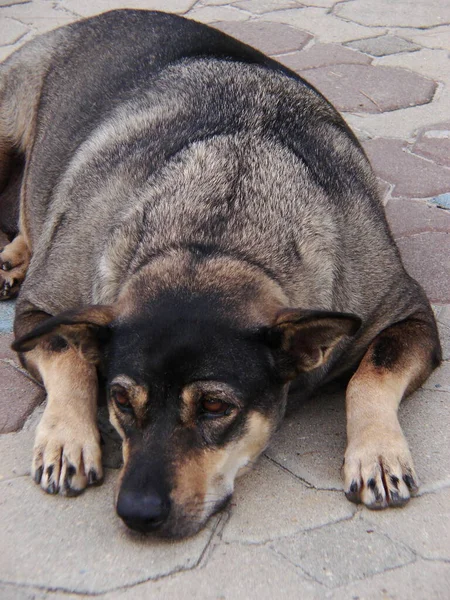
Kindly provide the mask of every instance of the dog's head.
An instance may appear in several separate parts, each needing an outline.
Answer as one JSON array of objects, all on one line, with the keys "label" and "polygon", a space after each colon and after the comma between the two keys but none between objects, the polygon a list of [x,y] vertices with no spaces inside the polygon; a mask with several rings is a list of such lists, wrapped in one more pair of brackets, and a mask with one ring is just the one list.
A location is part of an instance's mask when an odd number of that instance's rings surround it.
[{"label": "dog's head", "polygon": [[316,311],[278,310],[271,324],[250,326],[233,317],[236,313],[233,303],[213,293],[195,294],[181,290],[160,295],[150,303],[139,301],[134,308],[120,315],[109,307],[92,307],[50,319],[21,341],[22,350],[27,350],[45,337],[60,335],[78,349],[88,360],[98,362],[103,366],[107,380],[110,418],[123,440],[123,468],[116,500],[117,512],[129,527],[142,531],[152,530],[169,537],[183,537],[196,533],[212,514],[219,510],[232,495],[236,476],[251,465],[266,446],[284,413],[289,382],[302,373],[324,365],[333,349],[344,336],[353,335],[361,322],[352,315]]}]

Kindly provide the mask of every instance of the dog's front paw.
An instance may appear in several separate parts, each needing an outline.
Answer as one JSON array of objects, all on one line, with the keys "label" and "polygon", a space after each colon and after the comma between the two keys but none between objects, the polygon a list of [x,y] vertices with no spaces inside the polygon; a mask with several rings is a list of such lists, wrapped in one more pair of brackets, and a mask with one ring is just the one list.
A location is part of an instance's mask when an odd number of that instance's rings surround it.
[{"label": "dog's front paw", "polygon": [[410,452],[406,441],[401,431],[385,431],[378,429],[374,431],[364,431],[355,439],[350,442],[345,453],[344,472],[346,497],[351,501],[357,503],[363,502],[368,508],[375,509],[403,506],[418,489],[418,482]]},{"label": "dog's front paw", "polygon": [[32,462],[32,477],[48,494],[61,494],[71,496],[81,493],[88,485],[100,483],[103,477],[99,432],[96,427],[84,422],[71,420],[67,415],[63,418],[51,413],[47,408],[37,429]]}]

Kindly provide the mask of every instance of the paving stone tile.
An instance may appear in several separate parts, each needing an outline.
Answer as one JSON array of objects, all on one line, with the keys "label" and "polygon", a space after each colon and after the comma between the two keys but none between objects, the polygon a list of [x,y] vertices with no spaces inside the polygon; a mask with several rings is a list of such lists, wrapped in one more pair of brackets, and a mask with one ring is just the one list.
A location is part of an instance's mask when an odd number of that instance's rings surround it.
[{"label": "paving stone tile", "polygon": [[444,304],[440,305],[433,305],[433,309],[436,316],[437,321],[443,324],[450,326],[450,304]]},{"label": "paving stone tile", "polygon": [[433,372],[433,373],[423,385],[423,389],[434,391],[446,392],[450,392],[450,362],[443,362],[439,368]]},{"label": "paving stone tile", "polygon": [[[431,50],[425,48],[414,53],[403,53],[381,57],[374,60],[375,64],[382,66],[396,67],[410,70],[448,86],[450,83],[450,65],[448,59],[448,51],[436,50]],[[436,117],[432,124],[440,122],[441,119]],[[440,90],[436,95],[438,100],[443,91]],[[448,121],[448,115],[442,119],[442,122]]]},{"label": "paving stone tile", "polygon": [[0,597],[4,600],[76,600],[80,600],[80,597],[75,595],[64,593],[60,593],[52,591],[46,592],[48,591],[33,587],[20,587],[13,584],[0,583]]},{"label": "paving stone tile", "polygon": [[292,535],[297,532],[310,529],[351,517],[357,508],[346,500],[344,495],[338,492],[320,491],[309,489],[291,475],[267,459],[263,457],[252,472],[242,477],[237,483],[232,505],[232,515],[224,529],[222,537],[225,541],[263,542],[280,537]]},{"label": "paving stone tile", "polygon": [[15,44],[17,42],[29,31],[29,27],[13,19],[9,18],[4,18],[6,15],[1,14],[0,42],[0,46],[9,45]]},{"label": "paving stone tile", "polygon": [[430,102],[434,95],[437,85],[431,80],[403,69],[391,68],[358,64],[342,64],[328,67],[322,67],[305,71],[305,77],[323,93],[339,110],[374,113],[379,113]]},{"label": "paving stone tile", "polygon": [[363,521],[376,527],[377,530],[382,531],[388,535],[390,539],[403,544],[407,546],[422,557],[430,559],[450,560],[450,487],[442,490],[415,498],[400,510],[372,511],[364,508],[361,514]]},{"label": "paving stone tile", "polygon": [[354,582],[347,586],[334,590],[331,596],[333,600],[348,600],[352,599],[369,600],[403,600],[407,599],[414,600],[443,600],[447,597],[450,584],[450,565],[422,560],[418,560],[405,566],[376,575],[359,582]]},{"label": "paving stone tile", "polygon": [[219,6],[226,5],[230,4],[229,0],[199,0],[195,3],[195,7],[200,6]]},{"label": "paving stone tile", "polygon": [[330,8],[334,6],[336,4],[336,0],[299,0],[299,4],[300,4],[307,7]]},{"label": "paving stone tile", "polygon": [[10,300],[6,301],[2,300],[4,301],[0,301],[0,334],[12,332],[15,312],[15,300]]},{"label": "paving stone tile", "polygon": [[17,354],[11,349],[11,345],[14,339],[14,334],[0,334],[0,360],[5,359],[11,360],[18,363]]},{"label": "paving stone tile", "polygon": [[[292,409],[292,413],[286,416],[284,422],[272,441],[266,453],[269,457],[316,488],[342,490],[343,486],[341,472],[346,443],[345,404],[344,392],[337,394],[321,394],[317,397],[307,401],[299,402],[298,407]],[[295,405],[295,398],[291,401]]]},{"label": "paving stone tile", "polygon": [[444,25],[442,26],[438,26],[431,29],[416,29],[402,28],[398,30],[394,30],[394,33],[404,36],[422,46],[432,49],[439,49],[448,50],[450,47],[450,25]]},{"label": "paving stone tile", "polygon": [[385,36],[380,36],[347,42],[345,45],[366,53],[377,57],[404,52],[413,52],[421,49],[421,46],[403,38],[392,35],[383,35]]},{"label": "paving stone tile", "polygon": [[[263,15],[264,20],[276,22],[283,22],[307,31],[314,35],[318,40],[324,43],[341,43],[366,37],[373,37],[375,31],[371,28],[362,26],[351,22],[345,21],[335,16],[326,7],[304,7],[306,8],[292,9],[267,13]],[[384,29],[381,29],[376,32],[380,34],[385,33]]]},{"label": "paving stone tile", "polygon": [[113,506],[114,489],[117,478],[117,472],[108,471],[103,485],[74,498],[46,495],[27,478],[16,478],[0,483],[0,528],[3,540],[7,541],[9,550],[0,554],[0,580],[90,594],[98,593],[163,576],[174,571],[193,567],[199,560],[212,535],[217,518],[212,520],[206,529],[196,536],[181,542],[170,542],[130,534],[115,513]]},{"label": "paving stone tile", "polygon": [[429,298],[433,302],[446,303],[450,301],[450,237],[448,233],[428,232],[400,238],[396,240],[400,250],[404,264],[408,273],[422,285]]},{"label": "paving stone tile", "polygon": [[[294,537],[274,542],[271,546],[278,552],[300,567],[309,575],[319,582],[330,588],[341,586],[353,581],[363,579],[384,571],[410,563],[414,560],[414,554],[408,549],[392,541],[384,533],[379,533],[358,518],[349,522],[337,523],[317,530],[299,534]],[[392,511],[397,515],[399,511]]]},{"label": "paving stone tile", "polygon": [[450,192],[442,194],[428,200],[428,202],[437,207],[441,209],[450,210]]},{"label": "paving stone tile", "polygon": [[368,26],[385,26],[392,27],[396,26],[424,28],[450,22],[450,5],[439,0],[429,0],[425,3],[410,2],[412,0],[398,0],[394,3],[390,0],[378,0],[374,2],[370,0],[351,0],[344,3],[339,3],[334,10],[335,14],[353,22]]},{"label": "paving stone tile", "polygon": [[[450,393],[443,391],[431,391],[427,389],[420,389],[402,402],[399,412],[399,419],[409,444],[420,483],[420,493],[439,488],[450,484],[450,447],[449,438],[450,408]],[[436,373],[434,381],[441,380],[445,372]],[[432,380],[426,385],[433,385]]]},{"label": "paving stone tile", "polygon": [[181,14],[185,13],[195,4],[195,0],[64,0],[59,4],[63,7],[68,9],[74,13],[85,17],[90,16],[111,10],[121,8],[130,8],[154,10],[161,10]]},{"label": "paving stone tile", "polygon": [[199,7],[195,6],[186,16],[200,22],[207,23],[214,23],[219,21],[228,22],[234,22],[247,21],[251,16],[248,12],[240,10],[232,6],[217,6],[211,7],[207,6],[203,7]]},{"label": "paving stone tile", "polygon": [[336,44],[321,44],[319,43],[304,50],[295,52],[285,55],[277,56],[277,60],[295,71],[299,72],[304,70],[323,66],[339,64],[369,64],[371,60],[368,56],[357,51],[348,49]]},{"label": "paving stone tile", "polygon": [[450,211],[445,211],[424,201],[416,200],[393,198],[388,201],[385,207],[387,217],[391,230],[395,237],[401,237],[405,235],[416,233],[422,233],[427,231],[450,232]]},{"label": "paving stone tile", "polygon": [[2,384],[0,387],[0,433],[7,433],[20,429],[26,419],[37,405],[43,400],[43,393],[42,389],[12,366],[4,361],[0,361],[0,380]]},{"label": "paving stone tile", "polygon": [[24,24],[28,24],[35,32],[42,33],[51,29],[68,24],[76,20],[76,17],[60,9],[53,3],[46,0],[34,0],[31,2],[14,6],[4,7],[1,12],[1,17],[11,17],[19,21]]},{"label": "paving stone tile", "polygon": [[172,576],[168,579],[147,583],[130,589],[108,594],[104,600],[155,600],[159,599],[163,600],[180,598],[230,600],[257,598],[261,600],[272,600],[279,597],[281,589],[283,598],[299,598],[306,600],[320,598],[321,586],[304,578],[300,570],[268,548],[249,547],[237,544],[224,544],[215,548],[205,567]]},{"label": "paving stone tile", "polygon": [[384,180],[395,185],[392,193],[393,197],[406,197],[421,198],[431,197],[446,192],[450,189],[450,171],[432,163],[407,151],[407,145],[401,140],[382,138],[367,141],[362,143],[376,174]]},{"label": "paving stone tile", "polygon": [[233,23],[221,22],[213,23],[215,27],[268,54],[273,55],[300,49],[312,38],[309,34],[284,24],[274,23],[269,23],[262,21],[253,21],[242,23]]},{"label": "paving stone tile", "polygon": [[450,325],[441,321],[437,318],[438,329],[441,342],[443,360],[450,361]]},{"label": "paving stone tile", "polygon": [[237,2],[233,2],[233,6],[257,14],[261,14],[272,11],[289,9],[298,7],[300,3],[296,0],[242,0]]},{"label": "paving stone tile", "polygon": [[344,115],[347,122],[353,129],[365,132],[371,138],[387,137],[413,141],[418,129],[435,124],[437,122],[448,119],[448,107],[450,103],[450,87],[440,86],[432,101],[426,104],[396,110],[379,114],[375,113],[354,113],[348,112]]},{"label": "paving stone tile", "polygon": [[32,458],[32,452],[34,440],[34,431],[28,430],[15,433],[0,434],[0,453],[1,457],[0,466],[0,482],[17,477],[23,477],[30,474],[30,470]]},{"label": "paving stone tile", "polygon": [[430,159],[439,164],[445,166],[450,167],[450,122],[446,122],[435,125],[431,127],[427,127],[420,131],[412,148],[412,152]]},{"label": "paving stone tile", "polygon": [[0,7],[11,6],[13,5],[24,4],[30,1],[31,0],[0,0]]}]

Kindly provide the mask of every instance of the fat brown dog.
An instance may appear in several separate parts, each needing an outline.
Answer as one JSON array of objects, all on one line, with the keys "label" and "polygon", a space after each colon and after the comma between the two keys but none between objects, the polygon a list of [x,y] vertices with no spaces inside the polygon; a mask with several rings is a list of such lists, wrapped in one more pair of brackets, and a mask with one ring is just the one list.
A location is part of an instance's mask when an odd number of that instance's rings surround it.
[{"label": "fat brown dog", "polygon": [[418,488],[409,448],[396,416],[401,399],[420,385],[441,360],[434,316],[422,288],[406,273],[387,226],[375,178],[362,148],[335,109],[303,79],[255,50],[207,26],[164,13],[120,9],[52,31],[24,45],[0,67],[0,177],[2,213],[13,215],[20,198],[19,223],[10,217],[7,225],[12,242],[1,251],[0,295],[6,299],[18,294],[14,346],[26,368],[45,385],[48,397],[33,451],[32,475],[46,492],[73,495],[102,479],[101,449],[96,419],[99,374],[105,379],[111,420],[122,437],[124,462],[116,502],[117,512],[129,527],[172,537],[192,535],[231,497],[235,480],[266,447],[283,416],[291,382],[306,396],[337,377],[348,376],[346,399],[348,443],[344,463],[345,493],[350,500],[375,508],[403,505]]}]

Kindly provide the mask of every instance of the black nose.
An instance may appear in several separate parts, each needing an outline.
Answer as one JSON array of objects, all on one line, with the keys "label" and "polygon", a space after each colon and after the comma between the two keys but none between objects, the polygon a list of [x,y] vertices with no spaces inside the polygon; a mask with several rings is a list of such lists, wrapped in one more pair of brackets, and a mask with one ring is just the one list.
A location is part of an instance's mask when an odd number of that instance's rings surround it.
[{"label": "black nose", "polygon": [[129,528],[142,532],[147,532],[156,529],[164,523],[169,515],[170,507],[170,500],[163,498],[157,491],[133,491],[121,490],[117,502],[117,513]]}]

